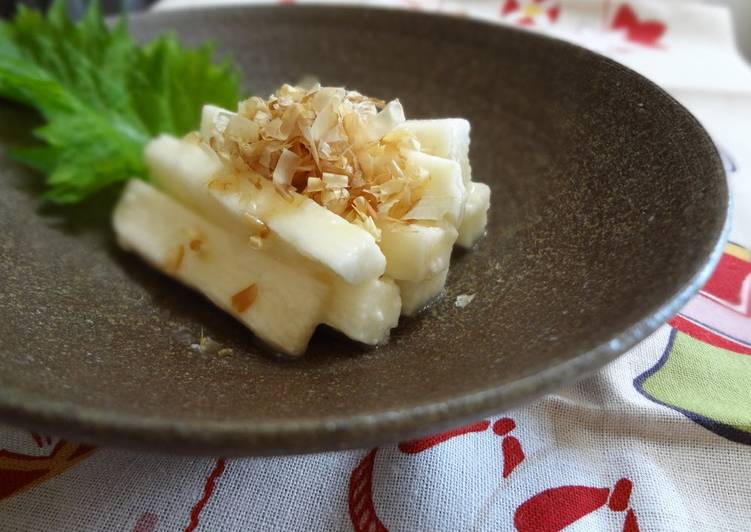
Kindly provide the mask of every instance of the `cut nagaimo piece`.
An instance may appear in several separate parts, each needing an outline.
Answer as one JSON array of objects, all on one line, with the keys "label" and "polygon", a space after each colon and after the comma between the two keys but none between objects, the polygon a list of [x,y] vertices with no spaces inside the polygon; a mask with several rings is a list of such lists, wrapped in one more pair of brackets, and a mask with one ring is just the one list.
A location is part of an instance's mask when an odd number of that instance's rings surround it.
[{"label": "cut nagaimo piece", "polygon": [[402,313],[407,316],[415,315],[439,295],[444,288],[448,273],[448,268],[425,280],[417,282],[407,281],[397,281],[401,293],[402,307]]},{"label": "cut nagaimo piece", "polygon": [[214,225],[150,185],[134,180],[128,184],[113,215],[113,224],[119,243],[124,249],[136,252],[151,264],[199,291],[221,308],[235,317],[252,330],[262,340],[286,353],[299,355],[303,353],[316,326],[322,320],[331,288],[312,275],[276,260],[261,251],[254,250],[247,245],[247,239]]},{"label": "cut nagaimo piece", "polygon": [[[199,133],[202,139],[206,142],[212,137],[220,134],[225,129],[230,117],[236,114],[235,113],[213,105],[204,105],[202,109],[201,121]],[[220,120],[220,115],[226,115],[227,120]]]},{"label": "cut nagaimo piece", "polygon": [[467,120],[458,118],[443,119],[409,120],[400,125],[397,129],[403,129],[413,133],[420,143],[421,151],[439,157],[455,161],[460,165],[465,187],[471,180],[471,169],[469,161],[470,125]]},{"label": "cut nagaimo piece", "polygon": [[331,303],[327,306],[325,323],[340,331],[353,340],[372,345],[385,343],[388,339],[390,330],[397,326],[402,307],[399,289],[393,281],[385,277],[381,279],[373,279],[357,285],[352,285],[339,281],[334,283]]},{"label": "cut nagaimo piece", "polygon": [[244,228],[243,220],[233,212],[225,208],[211,196],[207,185],[214,175],[222,169],[221,165],[217,158],[213,157],[196,144],[167,135],[160,135],[145,147],[145,160],[156,186],[181,203],[202,213],[214,223],[241,234]]},{"label": "cut nagaimo piece", "polygon": [[[230,118],[237,114],[237,113],[212,105],[204,105],[202,109],[200,132],[201,137],[204,142],[208,143],[212,137],[219,136],[225,129]],[[221,118],[226,116],[226,119]]]},{"label": "cut nagaimo piece", "polygon": [[[266,341],[286,352],[301,353],[318,322],[328,324],[354,340],[370,344],[383,343],[398,322],[401,306],[398,287],[390,280],[373,279],[357,285],[351,285],[333,276],[329,281],[320,280],[314,271],[306,271],[304,262],[291,266],[265,252],[251,249],[246,238],[214,225],[151,186],[138,180],[129,184],[115,213],[114,224],[121,246],[139,253],[149,262],[202,292],[219,306],[234,315]],[[258,296],[246,318],[232,306],[232,297],[254,283]],[[268,295],[261,300],[261,292]]]},{"label": "cut nagaimo piece", "polygon": [[406,224],[394,222],[383,222],[379,224],[381,231],[380,247],[387,259],[386,274],[396,280],[421,281],[428,278],[449,267],[452,248],[458,234],[454,227],[446,223],[428,225],[420,224]]},{"label": "cut nagaimo piece", "polygon": [[[263,220],[272,231],[301,254],[329,268],[348,283],[355,284],[380,277],[385,271],[386,261],[373,236],[364,229],[347,221],[308,198],[296,195],[294,202],[288,203],[283,200],[284,205],[277,210],[259,210],[258,217]],[[276,193],[272,186],[264,182],[264,189],[267,197]]]},{"label": "cut nagaimo piece", "polygon": [[411,166],[427,170],[429,178],[425,185],[420,199],[403,218],[408,220],[429,221],[435,221],[446,220],[456,228],[462,219],[466,192],[459,164],[455,161],[416,151],[408,151],[406,155],[407,167]]},{"label": "cut nagaimo piece", "polygon": [[157,185],[169,194],[231,230],[240,230],[246,224],[248,214],[264,222],[271,232],[302,255],[325,266],[349,283],[359,283],[379,277],[385,270],[386,260],[371,234],[362,228],[350,223],[309,198],[295,194],[291,202],[282,197],[271,182],[261,179],[257,189],[248,179],[238,178],[224,186],[209,187],[220,167],[219,163],[198,145],[162,134],[146,147],[146,161]]},{"label": "cut nagaimo piece", "polygon": [[464,215],[461,223],[459,227],[459,232],[457,243],[465,248],[469,248],[481,237],[485,230],[488,216],[487,215],[490,203],[490,189],[487,184],[471,182],[469,186]]}]

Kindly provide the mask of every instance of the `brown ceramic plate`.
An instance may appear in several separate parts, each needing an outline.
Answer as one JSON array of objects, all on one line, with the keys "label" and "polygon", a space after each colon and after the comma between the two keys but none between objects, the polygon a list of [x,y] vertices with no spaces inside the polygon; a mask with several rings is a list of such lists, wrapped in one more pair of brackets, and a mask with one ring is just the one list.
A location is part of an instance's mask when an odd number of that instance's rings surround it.
[{"label": "brown ceramic plate", "polygon": [[[487,235],[473,252],[455,254],[445,297],[421,316],[402,322],[388,345],[368,350],[323,330],[317,333],[304,360],[278,361],[253,345],[252,334],[197,295],[116,249],[102,216],[107,202],[69,214],[41,208],[27,174],[3,157],[0,170],[0,420],[93,443],[180,452],[241,455],[303,452],[374,445],[444,428],[522,403],[600,368],[657,328],[697,291],[718,259],[726,227],[728,192],[720,160],[709,137],[692,116],[659,88],[626,68],[575,46],[520,31],[464,20],[397,11],[322,7],[254,7],[153,14],[135,17],[131,27],[140,38],[171,27],[188,43],[213,38],[241,64],[254,91],[265,95],[281,83],[313,74],[327,84],[343,84],[383,98],[400,97],[411,117],[467,117],[473,125],[471,161],[476,178],[491,184],[493,205]],[[196,354],[188,347],[202,331],[235,351],[228,357]],[[453,306],[456,295],[477,294],[465,310]],[[2,123],[8,125],[14,109],[4,106]]]}]

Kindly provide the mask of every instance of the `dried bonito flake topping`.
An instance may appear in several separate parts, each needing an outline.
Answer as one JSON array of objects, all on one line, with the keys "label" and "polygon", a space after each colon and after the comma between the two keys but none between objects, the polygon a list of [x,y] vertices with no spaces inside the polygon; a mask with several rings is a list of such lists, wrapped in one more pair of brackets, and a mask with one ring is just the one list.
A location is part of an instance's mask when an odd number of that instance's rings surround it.
[{"label": "dried bonito flake topping", "polygon": [[[289,200],[294,193],[305,195],[328,209],[361,226],[379,239],[381,234],[376,222],[381,219],[404,221],[414,219],[414,208],[420,198],[429,175],[426,169],[407,164],[407,152],[420,149],[420,144],[413,133],[396,127],[406,120],[399,100],[386,102],[337,87],[323,87],[316,85],[308,89],[283,84],[268,100],[254,96],[240,103],[237,115],[223,114],[218,117],[214,136],[209,139],[207,148],[221,161],[228,176],[244,176],[258,186],[262,178],[271,181],[282,196]],[[223,179],[217,178],[214,186],[221,186]]]},{"label": "dried bonito flake topping", "polygon": [[233,295],[231,299],[232,306],[238,313],[242,313],[252,306],[256,300],[258,293],[258,288],[256,284],[252,284]]}]

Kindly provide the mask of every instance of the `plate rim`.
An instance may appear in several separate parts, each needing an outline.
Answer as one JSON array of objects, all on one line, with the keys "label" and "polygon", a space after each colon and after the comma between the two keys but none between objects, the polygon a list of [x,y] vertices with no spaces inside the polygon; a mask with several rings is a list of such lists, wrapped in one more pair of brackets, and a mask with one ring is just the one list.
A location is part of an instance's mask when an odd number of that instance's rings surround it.
[{"label": "plate rim", "polygon": [[0,419],[4,423],[51,433],[85,443],[103,444],[108,446],[153,451],[170,447],[169,453],[214,456],[260,456],[316,452],[368,447],[440,430],[526,403],[561,386],[580,380],[600,369],[654,332],[679,310],[709,279],[721,256],[730,231],[732,201],[725,171],[716,145],[707,131],[693,114],[664,89],[638,72],[601,54],[556,37],[476,18],[460,19],[449,14],[429,12],[419,12],[392,6],[366,6],[351,4],[307,3],[303,5],[217,5],[195,9],[167,9],[138,13],[129,17],[129,23],[152,19],[235,12],[293,10],[297,11],[378,13],[388,11],[416,18],[434,18],[461,22],[552,41],[577,53],[584,53],[649,85],[688,116],[713,160],[717,176],[725,176],[721,183],[723,198],[722,227],[715,235],[711,250],[692,277],[654,309],[606,341],[573,357],[511,382],[438,401],[378,412],[310,419],[288,418],[282,421],[198,420],[141,416],[125,413],[110,414],[103,409],[25,396],[0,389]]}]

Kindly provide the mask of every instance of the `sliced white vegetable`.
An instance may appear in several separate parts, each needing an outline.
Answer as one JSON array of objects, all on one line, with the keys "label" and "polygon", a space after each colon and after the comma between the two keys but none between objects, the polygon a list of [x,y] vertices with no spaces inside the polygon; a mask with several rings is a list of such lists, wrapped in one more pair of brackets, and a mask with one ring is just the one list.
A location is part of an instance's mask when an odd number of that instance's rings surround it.
[{"label": "sliced white vegetable", "polygon": [[[210,138],[218,135],[223,132],[227,125],[230,117],[236,113],[231,112],[219,107],[212,105],[203,105],[200,129],[201,137],[206,141]],[[220,119],[219,115],[226,115],[226,119]]]},{"label": "sliced white vegetable", "polygon": [[448,268],[426,280],[418,282],[404,281],[396,281],[401,291],[402,307],[402,313],[407,316],[411,316],[419,312],[441,293],[445,285],[448,273]]},{"label": "sliced white vegetable", "polygon": [[458,118],[449,118],[445,119],[407,120],[397,129],[405,129],[413,133],[420,143],[422,151],[432,155],[453,160],[460,165],[465,186],[471,181],[471,169],[469,161],[470,125],[467,120]]},{"label": "sliced white vegetable", "polygon": [[459,232],[457,244],[469,249],[483,234],[487,225],[488,211],[490,203],[490,189],[486,184],[472,182],[470,186],[463,219],[459,227]]},{"label": "sliced white vegetable", "polygon": [[302,255],[322,264],[351,284],[376,278],[384,273],[386,261],[372,235],[362,228],[352,224],[308,198],[295,194],[291,202],[283,198],[268,180],[260,179],[258,189],[247,179],[239,177],[226,187],[215,185],[209,186],[221,164],[200,146],[162,134],[146,147],[146,161],[157,186],[175,198],[205,214],[207,218],[232,230],[240,230],[248,213],[263,221],[274,234]]},{"label": "sliced white vegetable", "polygon": [[412,210],[405,215],[404,219],[425,220],[446,220],[457,227],[462,218],[466,192],[459,164],[455,161],[415,151],[408,151],[406,155],[407,164],[426,169],[430,176],[425,186],[422,197],[415,205]]},{"label": "sliced white vegetable", "polygon": [[[419,141],[400,145],[409,171],[427,172],[428,178],[419,200],[405,216],[409,224],[383,220],[377,222],[380,241],[365,229],[346,220],[307,197],[293,192],[280,194],[275,186],[288,190],[299,158],[291,151],[283,151],[273,171],[273,181],[249,175],[229,175],[212,149],[193,142],[162,135],[147,146],[146,160],[158,189],[139,181],[129,183],[114,214],[115,231],[122,247],[135,251],[152,264],[198,290],[254,331],[259,337],[283,352],[301,355],[318,323],[326,323],[356,341],[372,344],[384,343],[401,314],[414,315],[441,293],[445,284],[454,243],[470,248],[486,228],[490,191],[486,185],[472,182],[469,161],[469,123],[464,119],[406,120],[397,99],[368,121],[367,142],[402,129],[412,132]],[[200,134],[205,141],[223,142],[222,132],[233,138],[258,138],[259,125],[235,113],[213,106],[204,106]],[[320,178],[308,179],[307,188],[326,194],[347,190],[349,177],[327,172]],[[335,134],[324,111],[314,125],[303,133],[333,143]],[[321,112],[331,103],[320,99]],[[265,136],[275,128],[270,123],[264,131]]]},{"label": "sliced white vegetable", "polygon": [[385,277],[381,279],[373,279],[357,285],[352,285],[339,281],[334,284],[332,302],[327,306],[325,323],[340,331],[352,339],[361,342],[372,345],[383,344],[388,340],[390,329],[397,326],[402,307],[399,289],[393,281]]},{"label": "sliced white vegetable", "polygon": [[[140,181],[131,181],[127,186],[114,212],[113,223],[119,244],[124,248],[138,253],[148,262],[202,293],[219,307],[232,315],[248,327],[260,338],[277,349],[292,355],[302,355],[317,324],[323,319],[331,288],[309,273],[297,269],[250,247],[246,237],[232,233],[208,221],[148,184]],[[236,297],[254,284],[255,298]]]},{"label": "sliced white vegetable", "polygon": [[386,260],[371,234],[362,228],[350,223],[306,197],[297,196],[294,203],[289,203],[270,209],[258,209],[259,217],[265,221],[269,228],[301,254],[329,268],[348,283],[355,284],[379,277],[385,272]]},{"label": "sliced white vegetable", "polygon": [[389,223],[381,223],[382,236],[379,244],[387,260],[386,274],[397,280],[420,281],[428,278],[449,267],[452,248],[457,236],[457,231],[451,226],[445,223],[432,225]]}]

